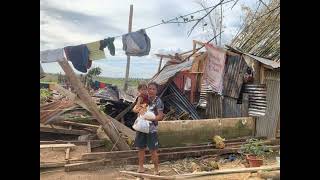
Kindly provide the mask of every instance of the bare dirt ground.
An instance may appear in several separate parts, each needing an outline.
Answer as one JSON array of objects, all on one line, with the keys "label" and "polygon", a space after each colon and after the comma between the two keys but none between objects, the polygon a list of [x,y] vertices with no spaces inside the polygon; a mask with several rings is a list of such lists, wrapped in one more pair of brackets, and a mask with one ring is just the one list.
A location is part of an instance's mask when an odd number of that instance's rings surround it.
[{"label": "bare dirt ground", "polygon": [[[59,162],[64,161],[66,156],[65,149],[63,148],[56,149],[48,148],[46,149],[40,149],[40,162]],[[82,154],[87,152],[87,146],[77,146],[73,148],[72,148],[70,152],[70,159],[75,159],[80,158]]]},{"label": "bare dirt ground", "polygon": [[[46,172],[41,172],[40,177],[41,180],[100,180],[113,179],[117,180],[138,179],[133,176],[120,174],[119,171],[123,170],[136,172],[139,166],[136,165],[127,165],[118,168],[102,167],[96,168],[92,170],[82,171],[68,172],[64,172],[63,168],[53,170]],[[189,165],[185,164],[184,165],[185,159],[173,162],[165,162],[160,164],[160,170],[161,176],[166,176],[188,173],[193,172],[187,168],[177,168],[180,167],[185,167]],[[258,177],[257,173],[235,173],[237,174],[220,175],[199,177],[197,178],[191,178],[197,180],[209,180],[213,179],[218,180],[261,180],[263,179]],[[243,168],[246,166],[243,164],[244,160],[238,158],[231,162],[219,162],[219,169]],[[264,160],[264,165],[273,165],[277,164],[275,156],[271,156]],[[153,174],[153,164],[145,164],[145,173]]]}]

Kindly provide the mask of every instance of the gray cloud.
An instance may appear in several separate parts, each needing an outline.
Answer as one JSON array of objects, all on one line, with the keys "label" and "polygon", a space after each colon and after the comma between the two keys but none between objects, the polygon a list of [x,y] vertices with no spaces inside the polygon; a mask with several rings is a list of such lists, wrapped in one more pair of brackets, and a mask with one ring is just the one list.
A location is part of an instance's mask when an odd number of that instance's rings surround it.
[{"label": "gray cloud", "polygon": [[[87,33],[93,33],[104,35],[107,31],[118,32],[122,30],[106,22],[111,21],[106,17],[101,17],[88,15],[83,13],[67,11],[67,10],[58,9],[53,7],[43,6],[45,7],[41,7],[41,10],[45,12],[47,14],[56,19],[58,19],[67,23],[75,26],[81,30]],[[45,21],[44,21],[43,21],[39,23],[44,25]]]}]

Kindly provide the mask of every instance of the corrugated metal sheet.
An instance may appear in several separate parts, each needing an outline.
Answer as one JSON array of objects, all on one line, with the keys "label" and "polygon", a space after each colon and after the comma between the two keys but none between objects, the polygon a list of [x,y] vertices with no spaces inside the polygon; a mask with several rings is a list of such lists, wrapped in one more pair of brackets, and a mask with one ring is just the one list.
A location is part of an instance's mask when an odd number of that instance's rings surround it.
[{"label": "corrugated metal sheet", "polygon": [[185,62],[178,64],[176,64],[168,65],[162,68],[162,70],[151,79],[150,82],[155,82],[160,85],[162,85],[164,84],[172,77],[177,73],[181,71],[183,71],[190,70],[192,66],[193,62],[193,58],[189,58],[191,59],[185,61]]},{"label": "corrugated metal sheet", "polygon": [[40,107],[40,122],[45,124],[49,122],[55,117],[59,115],[67,110],[69,110],[76,107],[73,102],[65,100],[60,101],[60,100],[48,104],[42,105]]},{"label": "corrugated metal sheet", "polygon": [[267,92],[266,85],[264,84],[244,84],[243,87],[243,91],[244,93],[248,93],[249,97],[249,115],[258,117],[259,116],[264,116],[266,111],[267,105],[267,101],[266,96]]},{"label": "corrugated metal sheet", "polygon": [[200,119],[200,118],[195,108],[181,92],[177,87],[174,82],[170,82],[170,84],[168,84],[168,88],[165,89],[165,92],[162,93],[162,97],[168,96],[169,94],[170,98],[163,99],[164,104],[167,109],[172,106],[174,107],[176,111],[176,115],[178,115],[182,113],[183,112],[188,112],[191,119]]},{"label": "corrugated metal sheet", "polygon": [[272,71],[265,71],[265,78],[266,76],[265,82],[267,86],[267,100],[268,102],[265,116],[260,117],[257,119],[256,126],[256,135],[259,136],[266,136],[269,138],[275,138],[278,122],[280,118],[280,72]]},{"label": "corrugated metal sheet", "polygon": [[243,82],[244,73],[246,72],[247,67],[246,63],[242,58],[242,56],[236,56],[228,55],[227,58],[225,68],[225,73],[223,83],[223,95],[225,96],[232,97],[237,99],[239,96],[240,92]]},{"label": "corrugated metal sheet", "polygon": [[208,93],[212,92],[212,89],[204,82],[202,82],[200,92],[200,97],[198,105],[199,106],[203,108],[206,108],[207,106],[208,100],[207,95],[208,97]]},{"label": "corrugated metal sheet", "polygon": [[218,95],[215,93],[208,93],[207,96],[207,106],[206,113],[208,118],[211,119],[215,118],[219,118],[223,117],[222,110],[222,96]]},{"label": "corrugated metal sheet", "polygon": [[224,97],[223,100],[223,117],[225,118],[242,117],[248,117],[248,96],[247,94],[243,94],[242,104],[237,104],[237,99],[232,98],[228,97]]},{"label": "corrugated metal sheet", "polygon": [[229,97],[223,97],[214,93],[208,93],[208,104],[206,113],[207,113],[208,118],[222,118],[243,117],[248,117],[248,96],[247,94],[243,94],[242,100],[242,104],[238,104],[237,101],[239,100]]},{"label": "corrugated metal sheet", "polygon": [[280,68],[280,63],[276,61],[274,61],[264,58],[256,56],[246,53],[244,53],[244,55],[248,56],[262,63],[263,64],[270,66],[273,68]]}]

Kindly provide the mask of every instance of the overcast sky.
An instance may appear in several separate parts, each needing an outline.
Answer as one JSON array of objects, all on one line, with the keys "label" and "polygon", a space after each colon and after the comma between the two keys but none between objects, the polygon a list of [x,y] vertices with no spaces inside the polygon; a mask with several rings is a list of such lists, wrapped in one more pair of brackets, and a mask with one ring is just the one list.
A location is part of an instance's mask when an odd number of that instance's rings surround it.
[{"label": "overcast sky", "polygon": [[[130,4],[133,4],[133,19],[132,30],[135,31],[159,23],[163,20],[167,20],[202,9],[196,0],[185,1],[181,0],[40,0],[40,51],[50,49],[61,48],[71,45],[77,45],[124,34],[128,31],[128,17]],[[151,40],[151,50],[149,56],[139,57],[131,57],[130,77],[147,78],[152,77],[157,70],[159,61],[153,54],[156,53],[165,53],[186,51],[192,49],[192,39],[203,41],[208,40],[214,36],[206,31],[205,32],[200,24],[188,38],[187,34],[194,22],[187,24],[166,24],[145,30]],[[228,44],[238,30],[244,17],[241,7],[243,5],[254,8],[258,5],[258,0],[240,0],[235,7],[231,8],[233,2],[224,5],[223,10],[224,14],[223,23],[225,27],[222,37],[223,44]],[[102,76],[113,77],[125,77],[126,57],[122,48],[122,42],[120,37],[115,40],[116,53],[115,57],[110,55],[107,48],[105,49],[106,59],[94,61],[92,66],[98,66],[102,68]],[[54,73],[63,72],[57,63],[47,63],[42,65],[45,72]],[[207,1],[210,6],[215,4],[220,0]],[[194,14],[195,18],[200,17],[203,13]]]}]

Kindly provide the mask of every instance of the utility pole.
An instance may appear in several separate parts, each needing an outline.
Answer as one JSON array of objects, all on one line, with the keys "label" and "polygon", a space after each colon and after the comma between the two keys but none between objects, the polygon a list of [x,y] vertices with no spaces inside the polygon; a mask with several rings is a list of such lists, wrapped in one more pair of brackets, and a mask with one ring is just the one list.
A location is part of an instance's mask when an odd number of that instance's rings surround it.
[{"label": "utility pole", "polygon": [[[128,79],[129,75],[130,63],[130,56],[127,56],[127,63],[126,70],[125,79],[124,86],[124,90],[126,93],[128,86]],[[133,9],[133,5],[130,5],[129,21],[128,30],[129,34],[132,30],[132,25]]]}]

